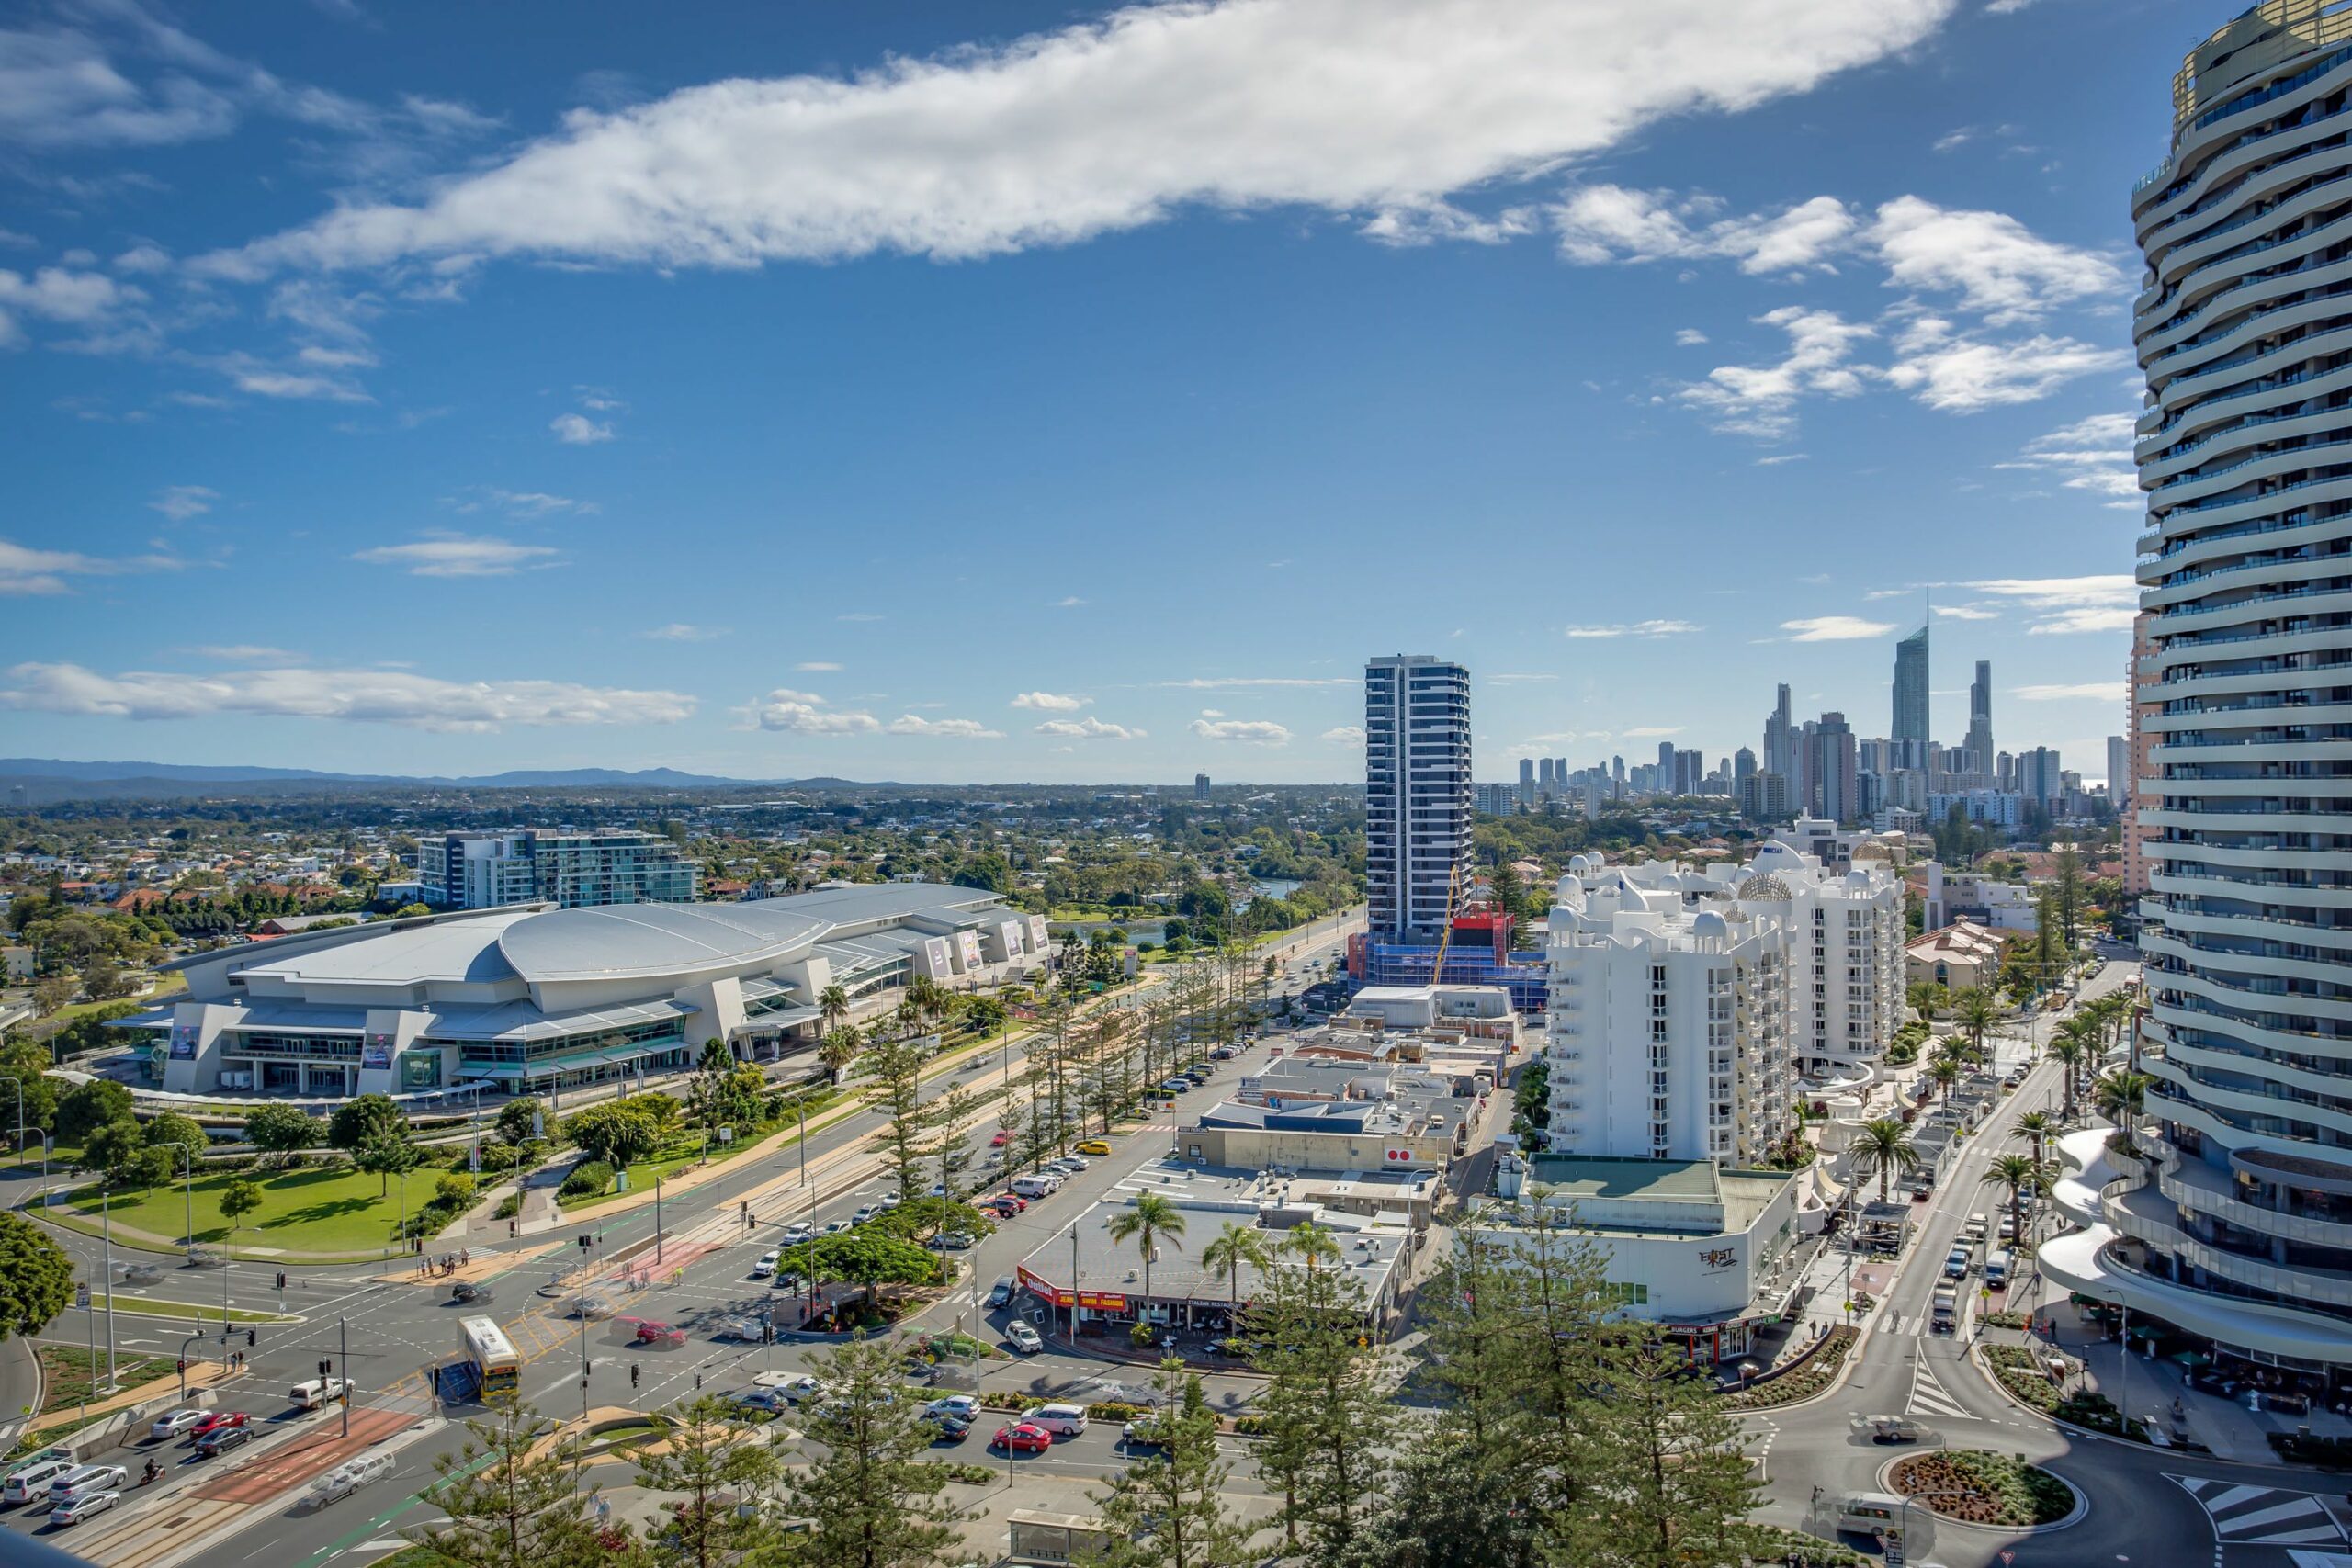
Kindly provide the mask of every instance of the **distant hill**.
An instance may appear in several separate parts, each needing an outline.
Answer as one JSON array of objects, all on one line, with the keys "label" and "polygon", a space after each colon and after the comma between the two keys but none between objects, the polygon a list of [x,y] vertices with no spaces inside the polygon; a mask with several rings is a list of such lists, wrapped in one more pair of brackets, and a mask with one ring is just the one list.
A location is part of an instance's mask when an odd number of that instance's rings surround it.
[{"label": "distant hill", "polygon": [[121,798],[161,798],[226,792],[282,795],[387,787],[725,789],[773,785],[792,781],[736,779],[692,773],[664,767],[633,771],[607,769],[521,770],[480,776],[423,776],[338,773],[312,770],[228,765],[189,765],[143,761],[81,761],[28,758],[0,758],[0,803],[36,805],[51,801]]}]

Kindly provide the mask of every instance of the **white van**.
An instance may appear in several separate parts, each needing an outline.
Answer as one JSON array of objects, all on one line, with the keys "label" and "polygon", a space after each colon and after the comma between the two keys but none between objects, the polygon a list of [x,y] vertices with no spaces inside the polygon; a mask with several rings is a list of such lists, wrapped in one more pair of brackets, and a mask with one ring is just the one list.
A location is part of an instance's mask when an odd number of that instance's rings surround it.
[{"label": "white van", "polygon": [[322,1505],[350,1495],[360,1487],[377,1481],[390,1473],[395,1461],[390,1454],[380,1453],[354,1459],[331,1470],[312,1483],[312,1493],[317,1502]]},{"label": "white van", "polygon": [[1970,1215],[1962,1232],[1962,1241],[1973,1247],[1982,1243],[1987,1232],[1987,1220],[1985,1215],[1979,1213]]},{"label": "white van", "polygon": [[351,1390],[348,1381],[338,1376],[309,1380],[292,1386],[288,1392],[288,1401],[300,1409],[315,1410],[344,1396]]},{"label": "white van", "polygon": [[1075,1404],[1055,1403],[1034,1407],[1023,1413],[1019,1420],[1040,1427],[1058,1437],[1074,1437],[1083,1432],[1089,1424],[1085,1407]]},{"label": "white van", "polygon": [[76,1469],[77,1462],[69,1459],[48,1459],[35,1461],[10,1473],[0,1486],[0,1503],[21,1504],[38,1496],[46,1498],[54,1481]]},{"label": "white van", "polygon": [[1987,1256],[1984,1268],[1983,1277],[1988,1287],[1997,1289],[2005,1287],[2011,1266],[2011,1254],[2007,1248],[1996,1248]]},{"label": "white van", "polygon": [[1047,1174],[1029,1174],[1018,1177],[1009,1183],[1009,1190],[1023,1198],[1034,1201],[1052,1195],[1062,1185],[1059,1178]]},{"label": "white van", "polygon": [[1945,1333],[1956,1331],[1958,1306],[1956,1288],[1945,1284],[1937,1288],[1933,1293],[1930,1315],[1930,1327],[1933,1332]]}]

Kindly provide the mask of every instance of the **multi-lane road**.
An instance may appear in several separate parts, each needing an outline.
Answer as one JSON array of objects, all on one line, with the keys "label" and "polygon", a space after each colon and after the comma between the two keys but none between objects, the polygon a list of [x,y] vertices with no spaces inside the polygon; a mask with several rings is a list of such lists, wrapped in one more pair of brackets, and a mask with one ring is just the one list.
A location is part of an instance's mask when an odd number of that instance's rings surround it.
[{"label": "multi-lane road", "polygon": [[[718,1176],[663,1207],[661,1268],[643,1290],[616,1292],[613,1320],[582,1322],[557,1284],[580,1254],[544,1236],[523,1238],[516,1261],[492,1274],[489,1308],[459,1308],[446,1284],[379,1280],[368,1267],[286,1268],[289,1288],[279,1292],[277,1263],[229,1264],[226,1285],[232,1307],[299,1314],[300,1324],[258,1326],[245,1373],[219,1391],[220,1407],[246,1411],[263,1436],[226,1457],[198,1460],[184,1442],[138,1443],[113,1454],[135,1482],[118,1512],[62,1530],[23,1507],[0,1515],[0,1529],[40,1536],[108,1568],[312,1567],[326,1561],[361,1564],[402,1545],[398,1533],[435,1516],[418,1494],[435,1478],[434,1459],[459,1448],[467,1433],[431,1404],[421,1371],[451,1358],[462,1313],[486,1309],[511,1331],[524,1358],[523,1396],[548,1416],[578,1415],[583,1407],[665,1405],[697,1391],[740,1388],[758,1371],[802,1368],[825,1347],[788,1337],[774,1346],[718,1337],[729,1320],[757,1316],[781,1292],[751,1273],[752,1258],[779,1242],[785,1223],[843,1219],[883,1195],[887,1183],[872,1142],[883,1119],[863,1109],[808,1134],[803,1187],[801,1151],[791,1144]],[[983,1291],[1159,1145],[1155,1129],[1121,1140],[1114,1154],[964,1254]],[[1045,1395],[1086,1393],[1143,1373],[1052,1351],[991,1362],[982,1386]],[[347,1440],[338,1414],[295,1414],[284,1393],[330,1358],[344,1361],[359,1392]],[[360,1449],[390,1450],[394,1469],[366,1491],[322,1509],[308,1506],[307,1482]],[[1112,1432],[1093,1432],[1009,1468],[1012,1473],[1096,1475],[1122,1465]],[[1345,919],[1322,922],[1285,944],[1280,989],[1292,993],[1325,971],[1353,923]],[[560,1235],[593,1235],[598,1259],[654,1237],[656,1213],[647,1206],[605,1218],[584,1213]],[[220,1302],[223,1276],[117,1247],[115,1259],[165,1261],[165,1279],[144,1292],[164,1300]],[[177,1357],[187,1326],[118,1314],[115,1333],[119,1353]],[[925,1085],[934,1098],[958,1080],[985,1091],[1017,1075],[1024,1045],[1016,1037],[984,1066],[949,1067]],[[627,1317],[664,1320],[688,1331],[680,1346],[636,1346]],[[99,1243],[74,1233],[57,1233],[87,1279],[103,1279]],[[941,1326],[970,1311],[961,1289],[922,1316],[922,1325]],[[992,1105],[967,1135],[978,1171],[998,1119]],[[47,1337],[79,1346],[86,1332],[83,1314],[69,1311]],[[149,1456],[164,1464],[165,1477],[147,1488],[134,1484]],[[1242,1397],[1249,1382],[1215,1379],[1221,1404]],[[34,1184],[17,1176],[6,1201],[24,1202]],[[626,1467],[607,1466],[600,1481],[626,1480]]]}]

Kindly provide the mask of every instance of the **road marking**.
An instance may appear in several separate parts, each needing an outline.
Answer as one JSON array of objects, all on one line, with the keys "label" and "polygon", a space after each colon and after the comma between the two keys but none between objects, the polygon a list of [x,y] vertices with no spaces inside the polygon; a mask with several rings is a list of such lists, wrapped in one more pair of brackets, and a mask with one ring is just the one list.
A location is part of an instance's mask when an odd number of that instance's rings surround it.
[{"label": "road marking", "polygon": [[1906,1411],[1909,1415],[1966,1418],[1970,1413],[1941,1384],[1927,1363],[1923,1360],[1916,1365],[1914,1382]]},{"label": "road marking", "polygon": [[2309,1546],[2343,1543],[2346,1537],[2320,1497],[2312,1494],[2273,1487],[2232,1483],[2212,1478],[2166,1474],[2194,1498],[2206,1514],[2218,1543]]}]

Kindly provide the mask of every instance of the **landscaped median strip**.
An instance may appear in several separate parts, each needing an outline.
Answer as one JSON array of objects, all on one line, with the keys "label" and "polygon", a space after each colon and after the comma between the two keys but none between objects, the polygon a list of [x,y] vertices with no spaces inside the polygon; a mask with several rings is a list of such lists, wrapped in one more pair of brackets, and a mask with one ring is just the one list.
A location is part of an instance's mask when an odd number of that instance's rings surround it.
[{"label": "landscaped median strip", "polygon": [[[140,1296],[113,1296],[107,1292],[94,1293],[93,1309],[102,1313],[110,1306],[118,1314],[180,1319],[221,1321],[222,1310],[220,1305]],[[300,1314],[232,1308],[227,1314],[230,1322],[261,1325],[298,1324],[307,1320]]]}]

